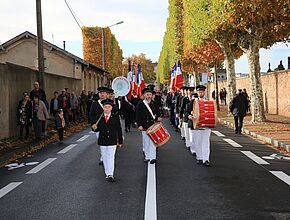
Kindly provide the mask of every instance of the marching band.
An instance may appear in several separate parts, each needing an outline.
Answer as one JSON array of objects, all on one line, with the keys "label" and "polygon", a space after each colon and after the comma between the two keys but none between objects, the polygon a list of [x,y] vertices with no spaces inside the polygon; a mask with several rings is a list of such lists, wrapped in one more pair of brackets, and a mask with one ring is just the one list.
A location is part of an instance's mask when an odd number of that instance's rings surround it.
[{"label": "marching band", "polygon": [[[156,157],[158,147],[163,145],[170,139],[170,135],[161,122],[163,113],[163,105],[162,98],[159,91],[155,92],[154,86],[150,85],[142,90],[142,97],[136,98],[124,96],[115,98],[115,94],[119,93],[110,88],[102,87],[98,87],[98,94],[92,104],[89,113],[89,118],[92,130],[96,133],[97,142],[100,147],[101,155],[99,165],[103,166],[106,179],[111,182],[115,181],[114,173],[116,149],[123,145],[124,138],[122,134],[121,119],[125,119],[125,132],[131,132],[131,125],[135,126],[141,132],[142,140],[142,146],[145,163],[155,164],[157,162]],[[206,101],[205,94],[206,87],[202,85],[195,87],[181,87],[177,94],[171,94],[167,95],[167,99],[171,99],[170,104],[174,106],[168,106],[170,118],[174,114],[175,121],[174,128],[179,127],[181,138],[184,142],[186,147],[196,159],[197,164],[203,164],[208,167],[210,166],[210,138],[211,130],[216,124],[214,103],[210,101]]]}]

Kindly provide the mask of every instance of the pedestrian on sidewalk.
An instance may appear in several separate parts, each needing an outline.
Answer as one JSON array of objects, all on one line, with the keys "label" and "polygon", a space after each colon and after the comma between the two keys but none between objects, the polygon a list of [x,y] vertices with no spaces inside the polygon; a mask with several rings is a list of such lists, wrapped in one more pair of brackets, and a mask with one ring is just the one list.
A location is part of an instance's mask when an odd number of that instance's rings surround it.
[{"label": "pedestrian on sidewalk", "polygon": [[41,140],[42,125],[49,117],[49,115],[45,105],[43,101],[41,101],[38,95],[34,95],[32,105],[32,113],[33,115],[32,120],[36,138],[36,140]]},{"label": "pedestrian on sidewalk", "polygon": [[54,93],[54,97],[51,99],[50,104],[50,112],[53,117],[55,117],[57,113],[60,106],[60,102],[58,98],[58,93],[56,90]]},{"label": "pedestrian on sidewalk", "polygon": [[229,109],[232,114],[233,114],[235,123],[235,133],[237,134],[241,134],[242,129],[243,125],[243,120],[246,115],[248,104],[248,102],[245,96],[242,92],[242,89],[240,89],[239,88],[238,93],[233,99],[230,104]]},{"label": "pedestrian on sidewalk", "polygon": [[97,130],[98,128],[99,133],[98,144],[100,147],[102,160],[103,160],[105,174],[107,179],[111,182],[115,181],[114,175],[115,161],[115,155],[117,147],[122,147],[123,141],[122,130],[119,116],[112,113],[114,103],[112,99],[106,99],[101,101],[103,108],[103,113],[98,121],[92,124],[92,129]]},{"label": "pedestrian on sidewalk", "polygon": [[58,132],[59,142],[61,144],[63,144],[64,133],[65,123],[64,114],[63,109],[58,109],[57,114],[55,116],[55,125]]},{"label": "pedestrian on sidewalk", "polygon": [[23,139],[23,135],[24,127],[26,132],[25,134],[25,138],[26,140],[29,136],[29,127],[31,126],[32,122],[32,105],[29,96],[27,92],[24,92],[23,95],[23,99],[19,101],[18,107],[17,108],[17,112],[18,124],[20,127],[20,139]]},{"label": "pedestrian on sidewalk", "polygon": [[144,95],[144,100],[139,102],[136,109],[136,117],[138,128],[138,130],[142,132],[143,151],[145,156],[144,161],[147,164],[150,160],[151,165],[156,163],[156,147],[153,142],[150,138],[146,133],[146,130],[157,121],[161,121],[161,119],[159,113],[160,113],[156,106],[152,101],[153,91],[145,87],[142,91],[143,97]]}]

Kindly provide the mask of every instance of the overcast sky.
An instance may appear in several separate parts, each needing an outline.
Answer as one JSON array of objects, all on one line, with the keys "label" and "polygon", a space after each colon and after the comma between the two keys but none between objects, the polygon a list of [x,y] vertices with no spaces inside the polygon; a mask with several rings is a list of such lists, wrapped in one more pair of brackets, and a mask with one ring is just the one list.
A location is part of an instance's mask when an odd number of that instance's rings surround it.
[{"label": "overcast sky", "polygon": [[[125,21],[120,25],[112,27],[111,29],[118,39],[123,50],[123,55],[126,56],[134,54],[145,53],[153,62],[158,61],[159,54],[162,46],[162,41],[166,26],[168,0],[67,0],[81,21],[84,26],[108,26],[120,21]],[[66,42],[66,49],[78,56],[82,57],[82,37],[80,29],[77,25],[66,6],[64,0],[42,0],[43,32],[45,39],[61,47],[64,39]],[[36,34],[36,29],[35,0],[0,0],[0,41],[3,43],[8,40],[25,31],[29,31]],[[290,56],[289,49],[284,45],[280,45],[274,50],[261,50],[261,60],[262,72],[268,69],[268,62],[272,62],[272,67],[276,67],[279,63],[279,60],[283,60],[284,66],[286,67],[287,56]],[[236,69],[237,72],[247,72],[247,65],[245,56],[237,62]]]}]

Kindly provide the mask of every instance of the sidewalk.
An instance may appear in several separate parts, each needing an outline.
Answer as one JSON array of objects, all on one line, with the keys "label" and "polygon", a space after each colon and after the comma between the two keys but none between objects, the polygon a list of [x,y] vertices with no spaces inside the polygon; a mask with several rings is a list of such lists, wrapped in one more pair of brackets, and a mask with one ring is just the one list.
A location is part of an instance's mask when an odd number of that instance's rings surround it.
[{"label": "sidewalk", "polygon": [[[270,114],[266,114],[266,122],[254,124],[251,123],[251,116],[247,115],[244,120],[244,124],[243,133],[247,134],[265,143],[270,144],[275,147],[282,152],[289,154],[290,152],[290,118],[288,117]],[[234,128],[234,120],[232,115],[228,115],[226,106],[221,106],[221,110],[218,114],[218,119],[220,123],[228,126]]]}]

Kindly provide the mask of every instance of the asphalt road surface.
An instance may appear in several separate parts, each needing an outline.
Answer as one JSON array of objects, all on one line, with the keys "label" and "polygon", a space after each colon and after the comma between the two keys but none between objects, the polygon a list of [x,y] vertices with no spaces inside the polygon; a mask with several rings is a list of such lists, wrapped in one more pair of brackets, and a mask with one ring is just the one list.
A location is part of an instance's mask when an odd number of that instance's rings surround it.
[{"label": "asphalt road surface", "polygon": [[[266,157],[277,152],[268,146],[260,143],[244,135],[235,135],[231,129],[220,126],[213,130],[211,137],[211,168],[196,164],[194,157],[189,153],[179,135],[168,123],[168,119],[164,119],[164,123],[172,137],[170,141],[158,151],[157,166],[143,163],[141,135],[138,131],[134,130],[130,133],[125,134],[125,146],[117,151],[115,172],[116,182],[112,183],[107,181],[103,171],[103,167],[98,165],[99,149],[96,143],[95,133],[85,130],[65,139],[64,145],[54,144],[49,146],[29,157],[22,160],[24,166],[11,170],[4,168],[0,169],[0,220],[29,219],[60,219],[125,220],[145,220],[228,219],[278,219],[285,220],[290,219],[290,160],[273,159]],[[39,162],[31,166],[30,162]]]}]

